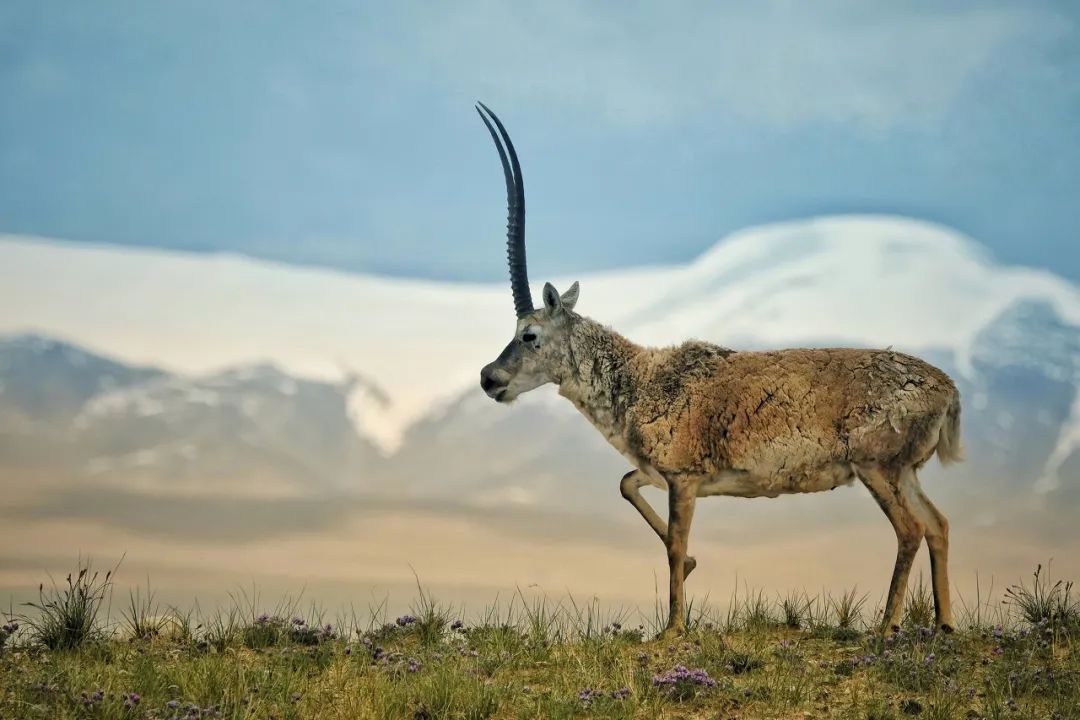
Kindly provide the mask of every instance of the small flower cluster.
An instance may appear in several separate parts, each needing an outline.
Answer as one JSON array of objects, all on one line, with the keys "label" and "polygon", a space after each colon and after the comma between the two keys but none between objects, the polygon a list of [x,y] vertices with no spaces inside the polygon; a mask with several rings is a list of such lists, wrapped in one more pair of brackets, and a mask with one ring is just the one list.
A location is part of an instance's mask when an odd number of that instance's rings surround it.
[{"label": "small flower cluster", "polygon": [[610,636],[614,638],[639,643],[644,640],[645,630],[644,626],[640,625],[635,628],[624,628],[621,623],[614,621],[601,629],[601,634]]},{"label": "small flower cluster", "polygon": [[254,624],[245,630],[245,643],[251,647],[269,647],[286,638],[294,643],[304,645],[317,645],[337,638],[337,634],[331,625],[319,626],[309,625],[306,620],[298,616],[294,617],[288,622],[282,617],[263,613],[255,618]]},{"label": "small flower cluster", "polygon": [[10,621],[0,627],[0,648],[3,647],[9,637],[15,634],[19,627],[18,622]]},{"label": "small flower cluster", "polygon": [[602,692],[594,690],[590,688],[585,688],[578,692],[578,699],[586,706],[590,705],[597,699],[603,696]]},{"label": "small flower cluster", "polygon": [[675,699],[682,700],[696,696],[700,692],[715,688],[718,682],[702,669],[689,669],[682,665],[678,665],[662,674],[652,676],[652,685]]},{"label": "small flower cluster", "polygon": [[582,689],[578,694],[578,700],[587,707],[592,705],[596,701],[605,697],[609,697],[614,700],[619,701],[627,699],[630,694],[630,688],[623,687],[606,694],[602,691],[589,688]]},{"label": "small flower cluster", "polygon": [[92,692],[84,691],[80,692],[80,702],[84,707],[91,708],[101,703],[105,700],[105,693],[101,690],[97,690]]},{"label": "small flower cluster", "polygon": [[160,715],[152,712],[148,717],[155,718],[161,718],[161,720],[202,720],[206,718],[213,718],[218,717],[219,707],[217,706],[202,707],[194,703],[183,703],[178,700],[170,700],[165,705],[165,715]]},{"label": "small flower cluster", "polygon": [[[119,707],[126,717],[140,707],[143,699],[139,692],[130,692],[108,695],[101,689],[92,691],[82,691],[79,695],[78,700],[82,707],[89,711],[109,703]],[[161,712],[167,713],[164,720],[193,720],[212,717],[216,712],[216,708],[198,709],[196,705],[189,707],[196,708],[198,712],[186,712],[181,716],[177,711],[180,706],[178,701],[173,701],[165,705],[163,710],[147,710],[147,717],[156,719],[162,717]]]},{"label": "small flower cluster", "polygon": [[396,619],[396,624],[401,627],[407,627],[412,625],[418,622],[418,617],[408,614],[405,615],[401,616]]},{"label": "small flower cluster", "polygon": [[461,631],[465,629],[465,623],[460,619],[455,619],[450,626],[450,630],[455,631]]},{"label": "small flower cluster", "polygon": [[[849,676],[857,669],[863,667],[867,667],[875,663],[880,658],[872,653],[867,655],[855,656],[838,662],[833,669],[838,675]],[[890,651],[886,650],[881,659],[888,659],[891,655]],[[822,661],[821,667],[826,667],[828,662]]]},{"label": "small flower cluster", "polygon": [[337,634],[333,629],[332,625],[328,624],[324,626],[311,626],[307,624],[305,620],[299,617],[292,618],[292,626],[290,630],[290,639],[296,643],[306,645],[317,645],[337,638]]}]

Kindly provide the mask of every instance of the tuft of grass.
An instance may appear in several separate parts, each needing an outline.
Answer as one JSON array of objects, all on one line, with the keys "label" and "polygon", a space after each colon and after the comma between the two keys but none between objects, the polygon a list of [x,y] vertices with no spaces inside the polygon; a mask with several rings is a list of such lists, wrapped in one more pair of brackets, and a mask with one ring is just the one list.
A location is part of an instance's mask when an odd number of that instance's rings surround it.
[{"label": "tuft of grass", "polygon": [[859,639],[863,633],[863,612],[867,598],[866,594],[859,596],[856,589],[852,588],[836,596],[829,594],[805,604],[805,611],[808,627],[812,636],[848,642]]},{"label": "tuft of grass", "polygon": [[170,622],[170,618],[159,615],[159,608],[148,578],[145,597],[139,587],[129,591],[129,600],[127,608],[122,611],[122,620],[126,629],[126,633],[131,640],[150,640],[160,635],[164,629]]},{"label": "tuft of grass", "polygon": [[1071,594],[1073,583],[1059,580],[1052,583],[1047,577],[1042,576],[1043,566],[1039,564],[1033,574],[1033,582],[1030,589],[1022,581],[1006,589],[1004,602],[1012,605],[1026,622],[1033,626],[1048,628],[1053,634],[1076,634],[1080,629],[1080,600],[1073,598]]},{"label": "tuft of grass", "polygon": [[412,604],[412,617],[416,619],[413,624],[413,632],[423,645],[429,647],[439,643],[451,621],[452,608],[444,607],[434,599],[432,595],[424,590],[417,576],[418,599]]},{"label": "tuft of grass", "polygon": [[103,637],[103,630],[100,623],[100,615],[103,605],[111,595],[113,570],[106,572],[104,576],[93,570],[90,561],[85,562],[79,561],[77,571],[66,576],[66,586],[60,586],[50,576],[50,588],[43,583],[39,585],[38,602],[29,602],[25,605],[37,610],[37,614],[20,616],[28,631],[31,641],[51,650],[72,650]]},{"label": "tuft of grass", "polygon": [[[219,654],[223,653],[233,642],[239,633],[238,610],[232,606],[225,614],[217,613],[210,619],[204,623],[200,623],[201,637],[196,646],[198,650],[214,650]],[[246,642],[247,638],[245,637],[245,646],[253,647]]]},{"label": "tuft of grass", "polygon": [[860,597],[856,595],[856,588],[843,592],[838,598],[831,600],[837,627],[842,630],[855,630],[857,625],[861,623],[863,610],[867,598],[865,594]]},{"label": "tuft of grass", "polygon": [[811,602],[804,592],[800,592],[792,591],[782,598],[780,604],[781,611],[783,618],[783,623],[787,628],[794,629],[800,629],[809,613]]},{"label": "tuft of grass", "polygon": [[778,622],[774,614],[772,605],[762,589],[755,592],[746,587],[746,596],[743,603],[742,622],[746,627],[755,628],[767,628],[776,626]]},{"label": "tuft of grass", "polygon": [[916,631],[921,628],[932,628],[935,624],[935,616],[934,603],[931,589],[926,583],[921,572],[915,583],[908,592],[902,624],[909,629]]}]

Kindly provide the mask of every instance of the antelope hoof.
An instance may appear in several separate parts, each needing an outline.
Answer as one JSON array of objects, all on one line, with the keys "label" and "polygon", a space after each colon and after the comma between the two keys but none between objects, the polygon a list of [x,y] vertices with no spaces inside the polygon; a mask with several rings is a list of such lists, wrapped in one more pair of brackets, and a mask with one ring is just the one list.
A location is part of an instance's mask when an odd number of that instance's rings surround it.
[{"label": "antelope hoof", "polygon": [[684,562],[684,570],[683,575],[684,579],[689,576],[692,571],[696,568],[697,563],[695,558],[688,556]]},{"label": "antelope hoof", "polygon": [[901,630],[900,624],[889,624],[887,623],[882,626],[880,633],[883,639],[892,637],[899,633]]},{"label": "antelope hoof", "polygon": [[953,634],[955,630],[952,624],[946,623],[939,623],[940,630],[946,634]]}]

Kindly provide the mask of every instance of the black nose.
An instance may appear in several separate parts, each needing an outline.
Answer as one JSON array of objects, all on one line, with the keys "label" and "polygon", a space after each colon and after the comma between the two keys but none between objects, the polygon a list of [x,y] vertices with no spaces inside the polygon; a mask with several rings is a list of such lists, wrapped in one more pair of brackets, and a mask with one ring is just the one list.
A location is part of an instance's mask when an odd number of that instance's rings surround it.
[{"label": "black nose", "polygon": [[481,386],[485,393],[488,393],[498,383],[491,377],[490,367],[485,367],[481,372]]}]

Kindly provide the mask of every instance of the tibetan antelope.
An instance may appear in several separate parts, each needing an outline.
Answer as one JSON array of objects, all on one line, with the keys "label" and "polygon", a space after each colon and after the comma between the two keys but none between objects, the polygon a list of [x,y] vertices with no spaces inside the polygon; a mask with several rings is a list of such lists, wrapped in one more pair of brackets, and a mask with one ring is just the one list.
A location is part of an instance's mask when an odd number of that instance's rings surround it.
[{"label": "tibetan antelope", "polygon": [[[641,346],[574,310],[580,293],[577,281],[562,295],[549,283],[543,287],[543,307],[533,307],[527,276],[524,236],[524,188],[518,157],[502,122],[482,103],[476,108],[496,145],[504,172],[508,199],[508,253],[511,287],[517,319],[515,336],[496,359],[481,370],[481,388],[492,399],[504,404],[539,386],[552,382],[635,468],[623,477],[619,489],[666,545],[670,577],[667,635],[685,630],[684,580],[697,564],[686,552],[696,498],[718,495],[752,498],[828,490],[861,480],[896,530],[898,549],[882,625],[883,633],[897,628],[912,562],[924,537],[930,553],[937,626],[948,633],[953,627],[947,566],[948,522],[921,490],[916,471],[936,453],[942,463],[960,459],[958,390],[947,374],[917,358],[889,350],[841,349],[797,349],[745,353],[694,340],[666,349]],[[639,494],[644,484],[667,490],[667,524]]]}]

